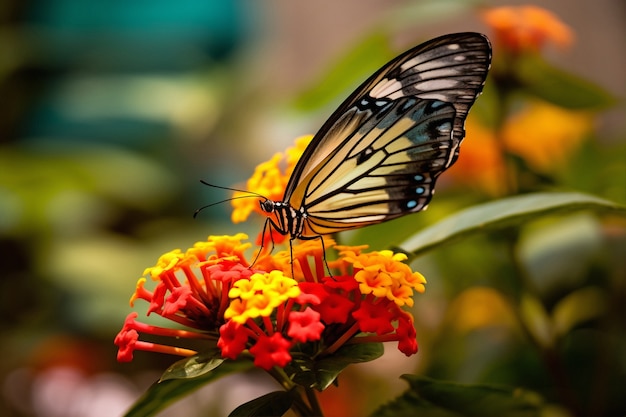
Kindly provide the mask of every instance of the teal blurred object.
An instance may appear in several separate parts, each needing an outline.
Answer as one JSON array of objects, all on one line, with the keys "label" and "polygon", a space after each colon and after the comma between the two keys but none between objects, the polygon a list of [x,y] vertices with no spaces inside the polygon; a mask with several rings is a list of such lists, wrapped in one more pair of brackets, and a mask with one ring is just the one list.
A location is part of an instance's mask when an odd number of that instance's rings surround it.
[{"label": "teal blurred object", "polygon": [[[92,143],[96,142],[143,148],[171,133],[167,120],[142,116],[136,112],[125,112],[129,92],[138,80],[152,79],[174,81],[183,76],[222,64],[230,58],[246,38],[249,25],[245,2],[237,0],[187,0],[172,2],[163,0],[126,2],[122,1],[41,0],[13,6],[16,11],[10,26],[16,29],[21,59],[9,75],[0,78],[0,94],[5,102],[15,103],[10,116],[0,116],[0,136],[3,141],[44,141],[72,140]],[[97,101],[97,110],[79,118],[67,110],[69,104],[88,112]],[[152,96],[149,84],[140,91],[146,101],[163,101],[160,95]]]},{"label": "teal blurred object", "polygon": [[164,0],[142,1],[119,1],[96,0],[87,2],[79,0],[30,1],[25,17],[25,22],[41,32],[44,45],[59,66],[75,65],[88,68],[101,69],[107,66],[113,70],[173,71],[189,69],[210,58],[218,60],[226,58],[235,50],[243,36],[244,25],[241,1],[234,0],[185,0],[174,2]]},{"label": "teal blurred object", "polygon": [[[197,148],[220,143],[214,136],[215,121],[221,118],[219,88],[227,89],[230,81],[219,75],[227,69],[254,27],[246,2],[238,0],[121,1],[115,0],[4,0],[0,9],[0,194],[0,338],[6,342],[0,349],[0,387],[4,390],[10,385],[20,396],[0,394],[0,416],[53,416],[53,411],[36,412],[36,380],[49,374],[52,387],[64,387],[57,370],[97,375],[115,370],[115,353],[112,339],[128,309],[128,289],[134,287],[135,277],[161,253],[183,242],[198,240],[214,229],[212,220],[193,221],[192,214],[198,203],[193,202],[210,155]],[[153,359],[148,358],[143,368],[153,368]],[[197,154],[203,166],[190,158]]]}]

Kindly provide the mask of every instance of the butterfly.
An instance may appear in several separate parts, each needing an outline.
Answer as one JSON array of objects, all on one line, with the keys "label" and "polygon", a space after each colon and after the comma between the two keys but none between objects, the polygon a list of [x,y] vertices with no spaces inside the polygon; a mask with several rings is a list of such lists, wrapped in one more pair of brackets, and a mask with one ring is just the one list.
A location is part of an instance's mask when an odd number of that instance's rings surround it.
[{"label": "butterfly", "polygon": [[289,180],[282,201],[275,201],[266,198],[259,202],[262,210],[267,216],[263,236],[268,226],[291,240],[297,239],[306,240],[320,238],[324,235],[379,223],[425,209],[432,198],[436,179],[456,161],[464,134],[464,123],[469,110],[482,90],[491,64],[491,47],[488,38],[482,34],[469,32],[444,35],[412,48],[389,62],[371,76],[348,97],[321,127],[301,156]]}]

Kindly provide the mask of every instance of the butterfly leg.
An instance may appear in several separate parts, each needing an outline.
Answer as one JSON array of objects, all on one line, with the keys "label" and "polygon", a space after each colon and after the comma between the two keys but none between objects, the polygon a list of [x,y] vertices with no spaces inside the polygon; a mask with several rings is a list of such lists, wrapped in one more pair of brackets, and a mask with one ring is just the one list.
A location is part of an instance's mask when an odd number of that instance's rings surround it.
[{"label": "butterfly leg", "polygon": [[257,261],[265,246],[265,238],[266,232],[269,227],[270,233],[269,233],[271,244],[270,254],[274,251],[275,244],[271,230],[272,227],[277,228],[274,224],[271,219],[267,218],[264,225],[261,236],[261,241],[259,250],[256,255],[253,261],[248,268],[250,269]]},{"label": "butterfly leg", "polygon": [[[306,237],[302,237],[302,236],[298,239],[303,240],[308,240],[319,239],[322,247],[322,258],[323,260],[324,266],[328,272],[329,276],[329,277],[333,278],[332,273],[328,265],[326,258],[326,250],[324,241],[322,235],[316,235],[318,236]],[[293,254],[292,256],[292,264],[293,262]],[[291,240],[290,242],[290,247],[291,245]]]},{"label": "butterfly leg", "polygon": [[316,237],[319,238],[321,243],[322,249],[322,254],[323,262],[327,271],[328,271],[329,277],[333,278],[332,277],[332,273],[328,265],[326,258],[326,249],[322,234]]},{"label": "butterfly leg", "polygon": [[291,266],[291,277],[295,279],[294,268],[293,248],[293,238],[290,238],[289,241],[290,254]]}]

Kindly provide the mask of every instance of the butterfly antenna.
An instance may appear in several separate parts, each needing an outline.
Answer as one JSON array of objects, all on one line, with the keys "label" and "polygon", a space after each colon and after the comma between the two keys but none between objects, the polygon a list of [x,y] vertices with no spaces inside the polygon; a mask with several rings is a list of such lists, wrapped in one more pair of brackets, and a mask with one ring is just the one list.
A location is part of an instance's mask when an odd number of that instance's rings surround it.
[{"label": "butterfly antenna", "polygon": [[255,196],[266,199],[266,197],[258,193],[251,191],[240,189],[229,187],[221,186],[209,183],[203,180],[200,180],[201,183],[205,185],[210,187],[215,188],[231,191],[245,193],[252,194],[250,195]]},{"label": "butterfly antenna", "polygon": [[244,193],[248,193],[248,195],[234,197],[226,199],[203,206],[199,208],[194,211],[193,217],[196,218],[200,211],[213,206],[234,200],[238,199],[247,198],[262,198],[266,200],[268,199],[260,194],[250,191],[228,187],[222,186],[217,185],[209,183],[203,180],[200,180],[201,183],[210,187],[215,188],[231,191]]}]

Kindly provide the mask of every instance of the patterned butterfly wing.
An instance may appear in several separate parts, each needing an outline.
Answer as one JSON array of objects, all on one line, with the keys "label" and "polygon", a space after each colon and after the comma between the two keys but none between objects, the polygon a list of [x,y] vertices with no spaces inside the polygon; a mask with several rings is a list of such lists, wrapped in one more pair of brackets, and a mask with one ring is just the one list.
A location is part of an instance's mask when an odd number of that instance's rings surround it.
[{"label": "patterned butterfly wing", "polygon": [[488,39],[483,35],[475,33],[460,33],[439,37],[416,47],[397,57],[370,77],[338,108],[315,136],[296,166],[287,186],[283,201],[295,209],[306,213],[303,230],[298,237],[307,238],[381,222],[409,213],[423,210],[432,198],[436,178],[456,160],[464,133],[464,123],[469,109],[482,89],[491,62],[491,49]]}]

